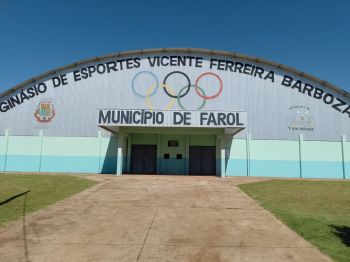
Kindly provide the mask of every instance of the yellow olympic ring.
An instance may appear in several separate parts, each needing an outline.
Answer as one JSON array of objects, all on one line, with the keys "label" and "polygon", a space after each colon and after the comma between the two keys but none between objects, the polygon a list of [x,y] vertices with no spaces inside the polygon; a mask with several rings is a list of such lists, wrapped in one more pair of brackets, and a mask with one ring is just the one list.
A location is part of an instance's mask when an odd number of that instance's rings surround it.
[{"label": "yellow olympic ring", "polygon": [[[155,84],[153,85],[152,85],[147,89],[146,96],[146,103],[150,111],[151,109],[151,112],[154,108],[154,107],[151,101],[150,97],[152,94],[157,85]],[[176,101],[176,98],[172,98],[168,103],[163,110],[170,110],[174,105]],[[161,87],[164,88],[165,88],[170,91],[173,96],[176,96],[174,89],[168,85],[164,84],[160,84]]]}]

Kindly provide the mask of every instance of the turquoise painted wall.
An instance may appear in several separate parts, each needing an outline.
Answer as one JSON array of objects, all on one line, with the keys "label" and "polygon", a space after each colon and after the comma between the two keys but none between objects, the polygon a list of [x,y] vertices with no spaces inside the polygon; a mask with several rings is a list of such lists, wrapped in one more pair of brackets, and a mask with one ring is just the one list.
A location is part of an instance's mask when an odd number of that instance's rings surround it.
[{"label": "turquoise painted wall", "polygon": [[248,164],[247,159],[247,151],[246,140],[242,139],[235,139],[231,140],[230,138],[226,138],[225,144],[226,158],[226,176],[247,176],[248,172],[247,167]]},{"label": "turquoise painted wall", "polygon": [[7,146],[7,137],[5,136],[0,136],[0,171],[4,171],[5,169],[6,154]]},{"label": "turquoise painted wall", "polygon": [[33,172],[66,172],[89,173],[116,173],[117,161],[116,162],[117,152],[117,137],[107,138],[102,138],[101,136],[93,137],[48,137],[37,135],[39,136],[9,136],[8,143],[8,147],[5,168],[5,160],[6,136],[0,137],[0,166],[2,171]]},{"label": "turquoise painted wall", "polygon": [[344,144],[344,156],[345,156],[344,160],[345,176],[348,179],[350,179],[350,142],[348,142]]},{"label": "turquoise painted wall", "polygon": [[343,170],[342,155],[341,142],[331,142],[309,141],[302,141],[302,177],[307,178],[343,178]]},{"label": "turquoise painted wall", "polygon": [[72,172],[95,173],[99,173],[99,152],[100,142],[97,138],[91,137],[44,137],[43,141],[43,145],[41,167],[41,172]]},{"label": "turquoise painted wall", "polygon": [[250,144],[250,176],[257,176],[280,177],[299,177],[300,164],[299,157],[299,141],[273,140],[251,140],[249,144]]},{"label": "turquoise painted wall", "polygon": [[31,172],[39,171],[41,155],[41,142],[42,136],[9,136],[8,140],[8,144],[6,166],[6,171]]},{"label": "turquoise painted wall", "polygon": [[344,164],[342,160],[342,149],[341,142],[309,141],[301,141],[299,146],[299,141],[277,140],[259,140],[233,139],[230,144],[229,138],[226,142],[226,176],[255,176],[274,177],[331,178],[342,179],[345,174],[345,178],[350,179],[350,142],[344,143]]},{"label": "turquoise painted wall", "polygon": [[[345,178],[350,179],[350,142],[344,142],[343,147],[341,142],[309,141],[298,141],[276,140],[261,140],[231,139],[227,136],[224,145],[226,153],[225,164],[225,176],[248,176],[289,177],[318,178]],[[91,173],[108,173],[115,174],[117,169],[117,157],[118,137],[109,138],[99,135],[95,137],[48,137],[40,135],[36,136],[10,136],[7,142],[7,136],[0,136],[0,171],[37,172],[68,172]],[[187,145],[214,145],[218,143],[217,134],[202,134],[198,131],[196,135],[183,133],[173,134],[129,134],[132,144],[159,144],[158,156],[159,168],[160,173],[186,174],[186,161],[188,161]],[[179,140],[179,148],[167,148],[167,140]],[[183,160],[175,159],[178,152],[183,154]],[[169,153],[171,158],[167,160],[163,160],[164,153]],[[128,155],[124,150],[125,157],[124,164],[126,166]],[[343,160],[342,149],[344,153],[344,163]]]}]

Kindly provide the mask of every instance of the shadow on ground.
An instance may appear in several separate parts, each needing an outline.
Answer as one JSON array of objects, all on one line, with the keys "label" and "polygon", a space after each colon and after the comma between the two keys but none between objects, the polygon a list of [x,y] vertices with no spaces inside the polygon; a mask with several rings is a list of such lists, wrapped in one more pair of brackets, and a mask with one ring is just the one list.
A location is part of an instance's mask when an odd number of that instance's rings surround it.
[{"label": "shadow on ground", "polygon": [[349,247],[350,247],[350,227],[346,226],[333,225],[329,225],[332,229],[334,235],[335,235],[341,239],[342,243]]}]

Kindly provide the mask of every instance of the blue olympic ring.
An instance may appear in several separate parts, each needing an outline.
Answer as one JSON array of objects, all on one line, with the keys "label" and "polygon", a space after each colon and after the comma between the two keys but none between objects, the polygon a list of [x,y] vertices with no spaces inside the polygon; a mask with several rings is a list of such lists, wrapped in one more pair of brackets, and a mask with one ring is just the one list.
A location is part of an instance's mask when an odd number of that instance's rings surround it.
[{"label": "blue olympic ring", "polygon": [[145,95],[143,95],[137,92],[135,88],[135,80],[139,75],[144,74],[148,74],[152,76],[155,80],[156,81],[156,85],[153,91],[149,96],[153,96],[157,91],[159,87],[159,81],[155,74],[149,71],[141,71],[136,74],[135,75],[132,80],[132,84],[131,85],[133,93],[138,96],[144,98],[146,98],[147,94]]}]

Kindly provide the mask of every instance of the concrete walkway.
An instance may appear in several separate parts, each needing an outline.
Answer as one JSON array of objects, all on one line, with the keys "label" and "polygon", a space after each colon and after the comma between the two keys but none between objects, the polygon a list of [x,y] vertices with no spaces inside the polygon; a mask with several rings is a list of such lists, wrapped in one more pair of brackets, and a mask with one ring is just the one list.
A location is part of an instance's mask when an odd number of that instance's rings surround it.
[{"label": "concrete walkway", "polygon": [[0,229],[0,261],[65,261],[157,261],[161,262],[170,261],[184,262],[192,261],[331,261],[285,226],[243,193],[235,186],[239,183],[248,181],[244,178],[221,179],[213,177],[156,176],[124,176],[120,177],[104,176],[90,176],[100,182],[98,185],[48,208],[30,215],[6,228]]}]

